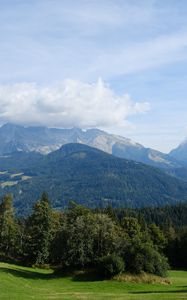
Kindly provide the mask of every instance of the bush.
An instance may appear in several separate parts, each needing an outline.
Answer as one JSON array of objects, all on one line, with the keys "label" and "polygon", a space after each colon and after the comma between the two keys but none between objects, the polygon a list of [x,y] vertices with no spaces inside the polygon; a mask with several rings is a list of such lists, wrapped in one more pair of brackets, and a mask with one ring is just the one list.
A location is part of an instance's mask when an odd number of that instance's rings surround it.
[{"label": "bush", "polygon": [[165,276],[169,266],[167,262],[167,259],[162,255],[155,249],[154,249],[152,245],[148,244],[144,244],[134,252],[134,254],[131,258],[131,263],[130,261],[131,268],[129,269],[133,272],[138,273],[145,272],[153,274],[160,276]]},{"label": "bush", "polygon": [[123,272],[125,268],[125,266],[124,262],[122,258],[116,255],[112,254],[113,255],[109,255],[102,257],[99,261],[98,268],[101,275],[106,278],[110,278]]}]

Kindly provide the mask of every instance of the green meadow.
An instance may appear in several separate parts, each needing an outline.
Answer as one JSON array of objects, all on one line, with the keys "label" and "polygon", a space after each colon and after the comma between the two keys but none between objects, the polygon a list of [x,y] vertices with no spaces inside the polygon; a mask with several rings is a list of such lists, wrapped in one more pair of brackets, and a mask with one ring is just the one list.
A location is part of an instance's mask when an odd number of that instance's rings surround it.
[{"label": "green meadow", "polygon": [[12,300],[35,299],[39,300],[46,299],[61,299],[65,300],[82,299],[95,300],[107,299],[142,300],[140,299],[147,300],[158,299],[162,300],[166,299],[170,300],[179,299],[187,299],[187,272],[183,271],[171,271],[168,273],[168,277],[171,282],[170,284],[146,284],[121,282],[113,280],[98,281],[92,277],[87,277],[83,274],[78,274],[73,276],[57,277],[53,275],[53,271],[22,267],[5,263],[0,263],[0,300]]}]

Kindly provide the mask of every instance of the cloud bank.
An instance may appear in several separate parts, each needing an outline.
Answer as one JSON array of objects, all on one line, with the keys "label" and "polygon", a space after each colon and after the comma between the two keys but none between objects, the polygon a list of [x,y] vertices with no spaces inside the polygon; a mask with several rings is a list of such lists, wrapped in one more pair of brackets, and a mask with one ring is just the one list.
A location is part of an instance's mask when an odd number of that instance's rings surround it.
[{"label": "cloud bank", "polygon": [[0,85],[0,122],[2,123],[9,122],[18,124],[39,126],[60,127],[66,128],[75,127],[87,128],[94,127],[106,128],[113,126],[125,127],[127,123],[127,118],[133,115],[146,112],[149,108],[149,104],[146,102],[134,102],[128,94],[126,94],[119,96],[107,85],[100,79],[96,83],[92,84],[69,79],[51,87],[40,86],[35,83],[23,83],[8,85]]}]

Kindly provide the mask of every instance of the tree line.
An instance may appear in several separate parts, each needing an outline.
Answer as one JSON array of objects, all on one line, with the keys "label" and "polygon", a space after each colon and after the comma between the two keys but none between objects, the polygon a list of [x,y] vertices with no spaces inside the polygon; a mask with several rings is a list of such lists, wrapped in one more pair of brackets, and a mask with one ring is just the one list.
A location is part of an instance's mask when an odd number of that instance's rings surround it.
[{"label": "tree line", "polygon": [[0,204],[0,259],[3,261],[10,261],[20,263],[26,265],[33,265],[42,266],[48,264],[52,266],[57,266],[64,270],[93,268],[99,272],[102,276],[109,277],[124,272],[138,273],[147,272],[161,276],[165,276],[170,264],[171,267],[183,268],[187,268],[186,254],[187,252],[187,227],[183,226],[178,228],[170,223],[158,225],[155,221],[151,222],[151,217],[147,223],[145,211],[123,209],[119,210],[108,207],[104,209],[91,210],[72,201],[66,211],[56,211],[51,206],[47,194],[43,193],[40,199],[35,203],[31,214],[27,217],[17,218],[14,212],[12,195],[5,195]]}]

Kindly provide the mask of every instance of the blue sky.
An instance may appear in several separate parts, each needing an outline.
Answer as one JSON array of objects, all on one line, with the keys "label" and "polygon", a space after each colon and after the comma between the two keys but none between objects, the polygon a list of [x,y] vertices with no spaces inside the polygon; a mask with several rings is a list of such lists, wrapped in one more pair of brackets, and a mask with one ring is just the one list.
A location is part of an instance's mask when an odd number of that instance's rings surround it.
[{"label": "blue sky", "polygon": [[166,152],[175,147],[187,136],[187,17],[187,0],[101,0],[0,0],[0,119],[1,123],[9,121],[24,124],[56,126],[60,127],[79,126],[87,128],[94,126],[129,137],[147,146]]}]

